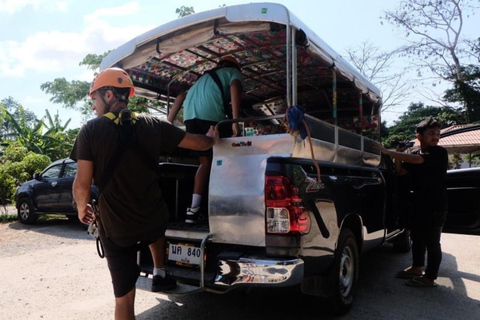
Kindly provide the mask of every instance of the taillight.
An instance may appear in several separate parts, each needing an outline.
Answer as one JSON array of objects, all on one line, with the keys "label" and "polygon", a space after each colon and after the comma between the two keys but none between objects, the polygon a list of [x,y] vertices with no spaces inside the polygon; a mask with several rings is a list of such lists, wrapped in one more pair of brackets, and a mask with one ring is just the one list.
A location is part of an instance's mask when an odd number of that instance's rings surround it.
[{"label": "taillight", "polygon": [[302,200],[298,194],[298,190],[288,177],[282,176],[266,176],[265,185],[266,217],[266,232],[272,234],[281,234],[296,233],[305,234],[309,232],[311,222],[309,212],[302,206]]}]

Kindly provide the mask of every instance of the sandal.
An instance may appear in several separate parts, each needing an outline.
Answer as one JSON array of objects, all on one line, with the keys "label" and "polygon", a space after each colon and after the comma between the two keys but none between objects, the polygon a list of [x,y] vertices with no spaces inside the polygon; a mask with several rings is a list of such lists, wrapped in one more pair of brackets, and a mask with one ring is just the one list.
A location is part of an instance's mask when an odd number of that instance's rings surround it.
[{"label": "sandal", "polygon": [[414,277],[419,277],[423,276],[424,273],[420,274],[413,273],[410,271],[400,270],[402,271],[398,271],[395,276],[396,278],[405,279],[410,279]]},{"label": "sandal", "polygon": [[415,277],[405,282],[406,285],[412,287],[437,287],[437,285],[434,281],[429,279],[422,276],[423,277]]}]

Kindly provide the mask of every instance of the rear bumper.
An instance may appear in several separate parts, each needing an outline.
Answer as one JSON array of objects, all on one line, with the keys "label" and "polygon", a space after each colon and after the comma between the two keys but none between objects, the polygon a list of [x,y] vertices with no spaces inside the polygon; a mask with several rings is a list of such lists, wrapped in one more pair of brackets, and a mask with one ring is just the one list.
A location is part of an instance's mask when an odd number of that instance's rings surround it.
[{"label": "rear bumper", "polygon": [[297,258],[285,260],[277,259],[269,259],[254,257],[243,257],[237,260],[219,260],[218,268],[218,273],[215,280],[215,285],[224,286],[245,286],[268,287],[283,287],[295,285],[301,283],[304,275],[304,264],[303,260]]}]

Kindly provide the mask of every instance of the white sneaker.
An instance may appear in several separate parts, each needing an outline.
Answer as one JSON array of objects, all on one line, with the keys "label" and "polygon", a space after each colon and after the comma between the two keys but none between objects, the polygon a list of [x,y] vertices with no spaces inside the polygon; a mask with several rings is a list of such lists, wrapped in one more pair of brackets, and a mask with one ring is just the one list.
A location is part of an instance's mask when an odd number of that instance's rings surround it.
[{"label": "white sneaker", "polygon": [[192,224],[193,224],[197,223],[198,217],[198,212],[200,208],[200,206],[193,208],[187,208],[186,214],[186,218],[185,223]]}]

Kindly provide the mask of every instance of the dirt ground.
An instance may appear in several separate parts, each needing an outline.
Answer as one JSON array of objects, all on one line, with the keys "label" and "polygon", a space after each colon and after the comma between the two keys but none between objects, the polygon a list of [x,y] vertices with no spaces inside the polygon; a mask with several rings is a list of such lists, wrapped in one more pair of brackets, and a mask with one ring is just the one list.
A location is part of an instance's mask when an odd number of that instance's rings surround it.
[{"label": "dirt ground", "polygon": [[[224,295],[204,293],[180,297],[174,297],[137,290],[136,309],[137,319],[145,320],[162,319],[225,319],[233,320],[248,319],[354,319],[358,320],[385,319],[439,319],[458,320],[480,319],[480,237],[444,234],[442,239],[444,256],[437,288],[420,289],[405,287],[403,280],[395,279],[392,274],[410,262],[410,254],[397,254],[387,245],[362,256],[359,284],[355,303],[351,311],[343,317],[327,316],[315,306],[307,307],[305,296],[278,291],[253,291],[248,294],[235,292]],[[62,219],[39,221],[34,226],[26,226],[16,222],[0,224],[0,320],[52,319],[113,319],[113,296],[106,261],[98,257],[94,240],[87,235],[84,226]]]}]

